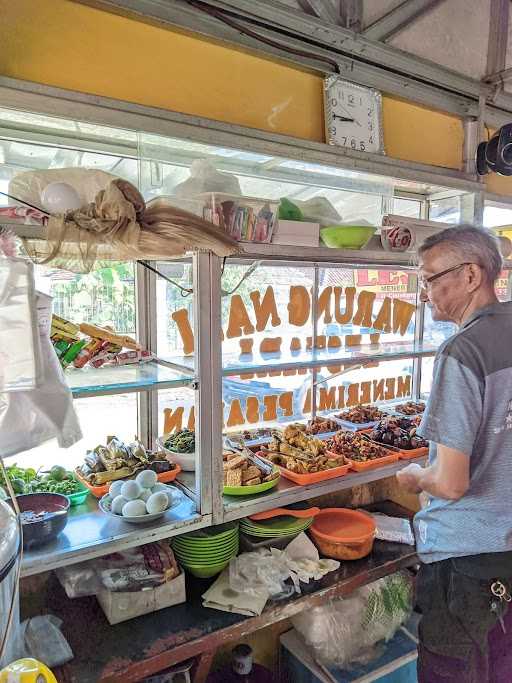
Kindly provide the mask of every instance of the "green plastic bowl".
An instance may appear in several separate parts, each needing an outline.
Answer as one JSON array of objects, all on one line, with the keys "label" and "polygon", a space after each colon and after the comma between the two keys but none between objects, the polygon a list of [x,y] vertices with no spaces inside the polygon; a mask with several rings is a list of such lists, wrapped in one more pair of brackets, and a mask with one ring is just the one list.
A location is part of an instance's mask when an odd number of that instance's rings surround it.
[{"label": "green plastic bowl", "polygon": [[320,232],[321,238],[325,245],[330,248],[347,249],[361,249],[365,246],[376,231],[376,227],[372,226],[347,225],[341,226],[328,226],[321,229]]},{"label": "green plastic bowl", "polygon": [[89,489],[73,476],[73,479],[79,483],[80,489],[76,492],[72,494],[66,496],[70,502],[70,506],[77,506],[84,503],[90,492]]}]

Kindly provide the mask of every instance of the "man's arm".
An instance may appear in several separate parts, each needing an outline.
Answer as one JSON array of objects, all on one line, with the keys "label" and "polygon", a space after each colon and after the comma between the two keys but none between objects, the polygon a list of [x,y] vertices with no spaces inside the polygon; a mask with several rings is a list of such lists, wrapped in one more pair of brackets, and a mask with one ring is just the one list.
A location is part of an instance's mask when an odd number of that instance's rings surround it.
[{"label": "man's arm", "polygon": [[468,455],[456,449],[438,444],[436,462],[431,466],[423,468],[416,464],[411,465],[398,472],[396,476],[400,484],[411,493],[419,493],[423,491],[435,497],[450,500],[458,500],[465,494],[469,487],[470,477],[470,459]]}]

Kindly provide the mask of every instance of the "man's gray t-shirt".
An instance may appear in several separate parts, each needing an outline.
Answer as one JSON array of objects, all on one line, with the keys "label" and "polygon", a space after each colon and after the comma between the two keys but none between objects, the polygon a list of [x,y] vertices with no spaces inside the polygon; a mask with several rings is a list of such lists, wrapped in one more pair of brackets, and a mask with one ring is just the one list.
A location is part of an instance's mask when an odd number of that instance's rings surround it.
[{"label": "man's gray t-shirt", "polygon": [[456,449],[470,456],[470,484],[468,490],[461,499],[454,501],[430,497],[429,504],[415,516],[414,523],[418,552],[422,561],[428,563],[454,557],[512,550],[512,302],[494,304],[479,310],[465,323],[456,334],[441,346],[435,358],[432,391],[418,432],[431,442],[429,461],[432,465],[436,458],[436,443]]}]

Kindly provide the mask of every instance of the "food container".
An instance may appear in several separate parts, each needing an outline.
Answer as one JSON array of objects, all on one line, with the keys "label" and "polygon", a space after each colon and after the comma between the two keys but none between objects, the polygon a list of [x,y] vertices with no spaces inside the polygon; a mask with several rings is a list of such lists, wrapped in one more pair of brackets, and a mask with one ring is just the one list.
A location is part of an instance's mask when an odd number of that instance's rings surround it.
[{"label": "food container", "polygon": [[[253,495],[265,492],[273,488],[278,484],[280,477],[278,476],[270,481],[269,481],[249,486],[223,486],[223,494],[225,495],[238,496]],[[275,465],[274,466],[274,473],[278,473],[283,470]]]},{"label": "food container", "polygon": [[362,472],[377,468],[397,462],[400,457],[400,452],[393,452],[386,449],[385,448],[387,455],[382,457],[366,461],[357,461],[349,459],[350,469],[358,472]]},{"label": "food container", "polygon": [[168,607],[182,603],[186,601],[185,575],[182,571],[177,577],[154,588],[131,592],[114,592],[106,590],[100,590],[96,597],[108,621],[112,625]]},{"label": "food container", "polygon": [[111,509],[112,502],[112,498],[110,494],[104,495],[99,501],[99,507],[102,512],[123,522],[134,524],[145,524],[156,520],[162,517],[170,510],[180,505],[183,501],[183,494],[175,487],[167,487],[179,493],[174,502],[170,505],[166,509],[156,513],[136,516],[125,516],[113,513]]},{"label": "food container", "polygon": [[372,551],[376,529],[375,520],[370,516],[355,510],[340,508],[326,508],[317,514],[310,530],[311,535],[315,544],[323,555],[337,560],[356,560],[367,556]]},{"label": "food container", "polygon": [[407,450],[401,448],[398,454],[400,459],[405,460],[417,458],[427,456],[429,451],[429,447],[424,447],[420,448]]},{"label": "food container", "polygon": [[329,420],[330,419],[338,424],[342,428],[346,430],[353,431],[362,431],[370,429],[378,424],[379,420],[361,423],[355,423],[347,420],[341,419],[333,415],[329,416]]},{"label": "food container", "polygon": [[321,229],[320,232],[321,238],[325,245],[330,248],[347,249],[363,249],[376,231],[376,227],[365,225],[341,225],[339,226],[328,226]]},{"label": "food container", "polygon": [[156,442],[157,448],[162,451],[169,462],[176,463],[184,471],[195,471],[196,463],[195,456],[195,452],[187,453],[180,452],[169,449],[164,446],[165,436],[156,438]]},{"label": "food container", "polygon": [[[23,544],[25,548],[43,544],[55,539],[62,531],[66,525],[70,503],[66,496],[54,493],[19,494],[16,498],[22,516],[23,536]],[[34,513],[33,521],[22,513]],[[8,503],[12,506],[10,499]]]},{"label": "food container", "polygon": [[271,242],[279,207],[279,201],[232,195],[212,192],[199,195],[197,196],[204,201],[203,218],[223,228],[232,237],[238,241],[265,243]]},{"label": "food container", "polygon": [[84,484],[81,480],[79,480],[73,473],[73,477],[77,482],[80,488],[76,493],[70,494],[66,496],[68,499],[72,507],[78,506],[84,502],[88,496],[90,492],[88,488]]},{"label": "food container", "polygon": [[[299,485],[307,485],[327,480],[346,475],[350,468],[349,463],[341,466],[313,473],[305,474],[296,473],[289,470],[282,466],[278,466],[282,476]],[[261,452],[257,454],[264,459],[265,457],[265,452]],[[332,456],[338,458],[339,456],[332,454]]]},{"label": "food container", "polygon": [[[92,485],[83,478],[78,470],[75,470],[74,475],[95,497],[99,499],[108,494],[110,486],[112,482],[110,482],[97,486]],[[175,480],[177,476],[181,471],[181,467],[176,463],[176,467],[172,470],[163,473],[157,474],[157,480],[161,483],[169,483]],[[123,480],[127,480],[135,477],[128,477]]]}]

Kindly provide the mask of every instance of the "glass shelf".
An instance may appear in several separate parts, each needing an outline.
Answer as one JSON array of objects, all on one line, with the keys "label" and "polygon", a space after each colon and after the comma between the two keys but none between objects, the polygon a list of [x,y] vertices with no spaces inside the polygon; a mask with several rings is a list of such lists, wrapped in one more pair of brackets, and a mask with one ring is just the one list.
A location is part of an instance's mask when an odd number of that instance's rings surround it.
[{"label": "glass shelf", "polygon": [[74,398],[79,398],[142,391],[149,391],[155,389],[166,389],[182,387],[192,384],[195,380],[194,376],[187,370],[182,371],[160,364],[157,360],[135,365],[113,366],[104,366],[97,369],[88,367],[79,370],[71,369],[65,371],[65,376]]},{"label": "glass shelf", "polygon": [[317,368],[341,365],[357,365],[371,362],[397,360],[419,357],[434,356],[437,350],[436,345],[409,341],[398,341],[374,345],[370,344],[345,348],[328,349],[292,352],[288,349],[284,349],[279,353],[264,353],[242,354],[232,353],[223,355],[223,376],[230,376],[275,370],[286,370],[306,368]]}]

